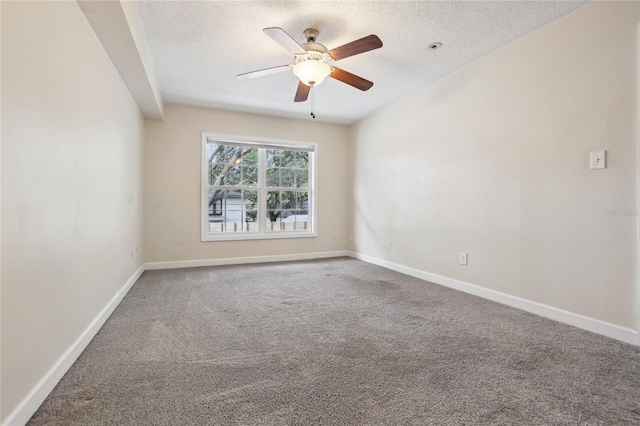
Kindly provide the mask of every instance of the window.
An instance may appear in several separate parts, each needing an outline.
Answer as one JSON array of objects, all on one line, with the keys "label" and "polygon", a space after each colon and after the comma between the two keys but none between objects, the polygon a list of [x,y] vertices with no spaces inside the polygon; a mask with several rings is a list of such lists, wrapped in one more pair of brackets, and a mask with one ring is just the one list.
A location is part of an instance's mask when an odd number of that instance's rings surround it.
[{"label": "window", "polygon": [[315,155],[316,145],[259,139],[249,139],[203,133],[202,144],[203,167],[202,198],[202,241],[250,239],[307,237],[315,236],[315,190],[314,185]]}]

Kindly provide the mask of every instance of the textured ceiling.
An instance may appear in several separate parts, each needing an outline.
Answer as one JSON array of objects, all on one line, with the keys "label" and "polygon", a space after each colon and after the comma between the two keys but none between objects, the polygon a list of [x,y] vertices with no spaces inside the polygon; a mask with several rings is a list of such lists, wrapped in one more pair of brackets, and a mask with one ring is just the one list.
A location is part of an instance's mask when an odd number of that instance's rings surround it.
[{"label": "textured ceiling", "polygon": [[[384,43],[382,48],[336,62],[337,66],[374,82],[374,86],[366,93],[329,78],[316,88],[316,120],[339,123],[353,123],[379,108],[425,85],[583,5],[586,1],[467,1],[463,2],[417,1],[138,1],[137,5],[147,36],[165,102],[218,108],[310,119],[310,102],[293,103],[297,80],[291,71],[249,80],[237,80],[237,74],[275,66],[293,63],[293,55],[262,32],[265,27],[281,27],[300,43],[304,43],[303,31],[310,27],[321,31],[317,41],[330,49],[371,34],[377,34]],[[442,42],[443,48],[434,51],[427,48],[431,42]]]}]

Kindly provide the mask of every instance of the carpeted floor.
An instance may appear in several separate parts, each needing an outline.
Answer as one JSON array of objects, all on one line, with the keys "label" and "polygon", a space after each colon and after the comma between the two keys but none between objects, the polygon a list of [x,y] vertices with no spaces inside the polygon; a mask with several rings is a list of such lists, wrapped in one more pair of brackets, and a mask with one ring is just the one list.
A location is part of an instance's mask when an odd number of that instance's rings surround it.
[{"label": "carpeted floor", "polygon": [[337,259],[271,264],[196,268],[145,272],[93,341],[33,417],[29,425],[310,425],[314,424],[365,425],[466,425],[499,424],[522,425],[605,425],[640,424],[640,352],[638,348],[475,297],[458,292],[352,259]]}]

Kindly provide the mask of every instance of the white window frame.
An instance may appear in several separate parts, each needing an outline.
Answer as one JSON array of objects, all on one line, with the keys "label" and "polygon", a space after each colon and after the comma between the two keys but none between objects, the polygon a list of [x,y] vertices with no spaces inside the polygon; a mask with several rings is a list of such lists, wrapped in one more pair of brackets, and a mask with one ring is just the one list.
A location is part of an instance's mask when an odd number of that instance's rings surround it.
[{"label": "white window frame", "polygon": [[[202,132],[201,169],[201,241],[205,242],[214,241],[256,240],[267,239],[312,238],[317,237],[316,223],[317,219],[317,190],[316,186],[317,178],[318,147],[316,143],[297,141],[230,135],[206,132]],[[208,193],[208,173],[207,142],[215,142],[221,143],[252,145],[258,148],[286,149],[307,148],[310,154],[309,193],[309,206],[308,210],[310,218],[309,228],[304,231],[289,231],[267,232],[265,230],[268,222],[265,214],[266,210],[266,170],[262,157],[259,166],[259,180],[256,188],[259,192],[259,203],[257,219],[259,232],[215,233],[209,232]]]}]

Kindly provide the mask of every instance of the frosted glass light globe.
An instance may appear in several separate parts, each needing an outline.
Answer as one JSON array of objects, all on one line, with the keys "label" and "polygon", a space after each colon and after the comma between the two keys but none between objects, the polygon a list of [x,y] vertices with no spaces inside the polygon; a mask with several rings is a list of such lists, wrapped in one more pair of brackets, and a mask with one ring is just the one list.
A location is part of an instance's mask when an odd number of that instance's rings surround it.
[{"label": "frosted glass light globe", "polygon": [[313,59],[309,59],[298,63],[294,66],[293,71],[294,75],[299,78],[302,83],[309,86],[315,86],[321,83],[325,77],[331,74],[331,67],[326,63]]}]

